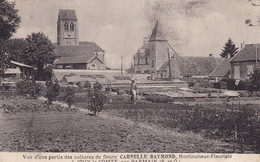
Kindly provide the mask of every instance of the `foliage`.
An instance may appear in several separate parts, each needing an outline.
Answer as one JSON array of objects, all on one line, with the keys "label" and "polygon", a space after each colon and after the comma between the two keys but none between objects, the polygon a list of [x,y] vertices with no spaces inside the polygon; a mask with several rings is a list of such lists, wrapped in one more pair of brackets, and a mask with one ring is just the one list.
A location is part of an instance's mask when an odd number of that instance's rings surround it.
[{"label": "foliage", "polygon": [[54,65],[48,64],[48,65],[44,67],[43,72],[44,76],[43,80],[51,80],[53,69],[55,68]]},{"label": "foliage", "polygon": [[16,9],[15,8],[15,2],[9,2],[5,0],[0,0],[0,76],[4,76],[3,74],[6,69],[8,64],[9,64],[9,57],[7,53],[6,46],[7,43],[6,42],[12,35],[12,34],[16,32],[16,31],[19,26],[20,21],[21,23],[21,19],[18,14],[18,10]]},{"label": "foliage", "polygon": [[256,68],[252,74],[251,75],[249,79],[248,91],[249,90],[251,92],[256,91],[260,91],[260,68]]},{"label": "foliage", "polygon": [[54,47],[48,37],[42,33],[33,33],[30,35],[26,38],[27,43],[27,47],[25,51],[25,57],[26,59],[24,63],[28,64],[29,65],[37,67],[37,75],[39,80],[43,80],[44,68],[47,64],[52,64],[55,58],[54,53]]},{"label": "foliage", "polygon": [[51,104],[52,104],[52,101],[55,101],[59,95],[60,93],[60,85],[56,82],[55,81],[54,85],[52,81],[46,81],[46,93],[45,97],[48,99],[48,103]]},{"label": "foliage", "polygon": [[86,81],[84,84],[84,88],[91,88],[91,85],[89,81]]},{"label": "foliage", "polygon": [[16,31],[19,26],[20,21],[21,23],[21,18],[19,17],[18,12],[20,10],[15,9],[15,2],[9,2],[6,0],[1,0],[0,3],[0,30],[0,39],[5,40],[9,39],[12,35],[12,34],[16,32]]},{"label": "foliage", "polygon": [[248,89],[249,80],[240,80],[238,85],[236,86],[236,90],[244,90]]},{"label": "foliage", "polygon": [[[207,138],[219,139],[231,143],[236,143],[244,147],[248,147],[244,150],[253,150],[259,153],[260,145],[259,141],[260,131],[260,119],[256,112],[259,111],[257,105],[232,105],[228,104],[226,105],[220,104],[213,107],[205,106],[190,106],[181,104],[163,103],[139,103],[136,105],[117,103],[119,104],[114,103],[106,105],[106,111],[115,115],[129,119],[142,122],[149,123],[161,126],[165,128],[176,128],[181,131],[191,131],[202,134]],[[238,146],[236,147],[239,148],[243,151],[242,147]],[[237,138],[235,138],[235,134],[237,134]]]},{"label": "foliage", "polygon": [[18,94],[23,95],[30,95],[35,97],[36,96],[41,94],[43,90],[43,86],[41,84],[33,82],[34,81],[28,80],[21,80],[16,83],[16,92],[17,90]]},{"label": "foliage", "polygon": [[224,78],[221,80],[221,84],[223,84],[223,82],[226,86],[228,90],[235,90],[236,89],[236,85],[235,84],[236,80],[234,79],[228,78]]},{"label": "foliage", "polygon": [[89,110],[93,112],[94,114],[95,115],[96,115],[103,110],[106,99],[105,95],[101,92],[98,90],[94,90],[94,92],[90,91],[89,92]]},{"label": "foliage", "polygon": [[94,87],[94,91],[98,91],[102,89],[103,86],[98,82],[97,82],[92,86]]},{"label": "foliage", "polygon": [[222,53],[219,55],[223,58],[227,58],[229,57],[232,58],[237,52],[238,54],[238,49],[235,45],[231,39],[230,37],[227,42],[225,44],[224,49],[222,49]]},{"label": "foliage", "polygon": [[66,87],[64,98],[64,100],[68,105],[70,109],[71,105],[75,102],[75,92],[73,87],[67,86],[69,87]]},{"label": "foliage", "polygon": [[148,101],[150,101],[156,103],[166,103],[173,102],[173,99],[169,98],[171,97],[164,96],[155,95],[151,96],[147,96],[145,99]]},{"label": "foliage", "polygon": [[12,38],[14,39],[10,39],[6,41],[6,52],[8,53],[9,57],[9,59],[15,61],[20,62],[24,62],[26,60],[25,53],[24,55],[25,50],[27,47],[27,41],[26,43],[25,39],[21,38]]}]

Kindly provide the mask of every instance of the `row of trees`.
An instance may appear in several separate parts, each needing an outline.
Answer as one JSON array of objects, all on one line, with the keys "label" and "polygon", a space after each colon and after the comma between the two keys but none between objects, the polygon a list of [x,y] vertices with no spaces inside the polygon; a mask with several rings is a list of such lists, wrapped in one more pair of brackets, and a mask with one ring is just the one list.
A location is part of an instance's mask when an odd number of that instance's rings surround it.
[{"label": "row of trees", "polygon": [[55,58],[54,55],[54,47],[51,42],[46,35],[40,32],[38,33],[33,33],[29,35],[24,40],[23,38],[19,39],[11,39],[12,36],[16,31],[18,29],[21,22],[21,19],[18,13],[20,11],[15,8],[15,2],[9,2],[5,0],[0,0],[0,59],[0,74],[3,74],[6,69],[10,66],[10,60],[21,62],[35,67],[37,68],[37,74],[39,80],[45,80],[44,76],[45,70],[46,65],[52,64]]}]

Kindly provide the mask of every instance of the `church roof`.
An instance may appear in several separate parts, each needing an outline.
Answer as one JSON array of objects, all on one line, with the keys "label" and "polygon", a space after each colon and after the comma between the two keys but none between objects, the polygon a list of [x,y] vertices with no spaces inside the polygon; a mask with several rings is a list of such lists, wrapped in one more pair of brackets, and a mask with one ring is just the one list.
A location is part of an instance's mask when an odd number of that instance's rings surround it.
[{"label": "church roof", "polygon": [[158,20],[155,25],[149,40],[150,42],[153,41],[167,41],[165,34],[163,32],[161,24],[160,24]]},{"label": "church roof", "polygon": [[65,9],[60,9],[59,12],[58,19],[61,20],[77,20],[77,18],[75,10]]},{"label": "church roof", "polygon": [[233,62],[250,61],[256,61],[256,50],[257,52],[257,57],[259,60],[260,56],[260,44],[246,44],[244,48],[233,57],[230,62],[232,63]]},{"label": "church roof", "polygon": [[93,47],[94,51],[103,51],[104,53],[104,50],[98,45],[94,42],[93,42],[79,41],[79,45],[82,46],[89,46]]},{"label": "church roof", "polygon": [[86,55],[88,56],[74,57],[62,57],[58,59],[57,58],[54,62],[54,64],[75,64],[84,63],[88,63],[92,60],[96,58],[101,62],[102,62],[96,55],[94,56]]},{"label": "church roof", "polygon": [[55,47],[54,52],[56,56],[61,57],[66,57],[83,56],[92,56],[93,58],[94,54],[94,48],[91,46],[62,46],[58,45],[56,46]]}]

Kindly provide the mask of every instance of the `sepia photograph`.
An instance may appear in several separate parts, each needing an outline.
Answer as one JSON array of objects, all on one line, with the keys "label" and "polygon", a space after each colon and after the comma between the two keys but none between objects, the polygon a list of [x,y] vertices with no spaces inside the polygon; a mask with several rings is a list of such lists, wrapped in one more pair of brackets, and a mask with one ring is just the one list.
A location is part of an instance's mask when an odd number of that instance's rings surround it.
[{"label": "sepia photograph", "polygon": [[[91,0],[0,0],[0,153],[61,153],[54,157],[45,157],[49,161],[67,157],[63,153],[112,153],[101,157],[105,160],[85,161],[92,158],[83,155],[74,156],[73,162],[115,162],[119,161],[130,162],[178,162],[190,158],[219,158],[217,154],[223,154],[222,158],[226,159],[235,154],[260,154],[260,0]],[[45,154],[40,154],[33,157],[39,161]],[[29,155],[20,155],[22,159],[30,159]],[[150,161],[144,153],[161,153],[149,155]],[[170,161],[158,160],[170,157]],[[189,153],[177,155],[171,153]],[[98,155],[93,158],[100,159]]]}]

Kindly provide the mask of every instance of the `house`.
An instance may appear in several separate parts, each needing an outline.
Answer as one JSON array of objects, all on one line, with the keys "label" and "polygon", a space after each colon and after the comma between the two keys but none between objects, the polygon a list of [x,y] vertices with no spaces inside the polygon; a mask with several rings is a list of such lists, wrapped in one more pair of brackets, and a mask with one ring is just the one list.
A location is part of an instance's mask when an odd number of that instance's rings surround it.
[{"label": "house", "polygon": [[[35,68],[31,66],[18,62],[14,61],[10,61],[10,64],[11,62],[10,68],[14,68],[18,69],[18,67],[21,73],[20,74],[20,78],[23,79],[33,79],[34,77],[34,70]],[[16,70],[17,72],[19,71],[17,70]],[[8,73],[8,70],[7,71]]]},{"label": "house", "polygon": [[94,42],[79,41],[78,21],[75,10],[64,9],[60,9],[59,11],[57,25],[57,43],[55,46],[54,52],[56,56],[56,60],[54,62],[55,67],[59,69],[89,69],[91,70],[104,69],[106,68],[104,60],[105,51],[99,46]]},{"label": "house", "polygon": [[2,79],[1,84],[6,83],[13,83],[19,80],[24,79],[34,79],[34,67],[18,62],[14,61],[10,61],[10,65],[9,66],[4,72],[3,81]]},{"label": "house", "polygon": [[179,64],[181,75],[182,78],[195,78],[199,79],[208,78],[208,77],[210,74],[217,66],[222,60],[221,58],[209,57],[203,57],[185,56],[180,56],[178,57],[177,58],[177,64]]},{"label": "house", "polygon": [[224,58],[217,66],[209,75],[209,78],[214,80],[215,82],[219,82],[221,79],[226,78],[230,78],[230,72],[231,66],[230,62],[231,58]]},{"label": "house", "polygon": [[260,44],[246,44],[244,48],[233,57],[230,61],[231,67],[230,71],[231,75],[231,78],[238,80],[243,80],[248,79],[251,73],[253,73],[254,70],[257,66],[259,62],[260,54]]}]

